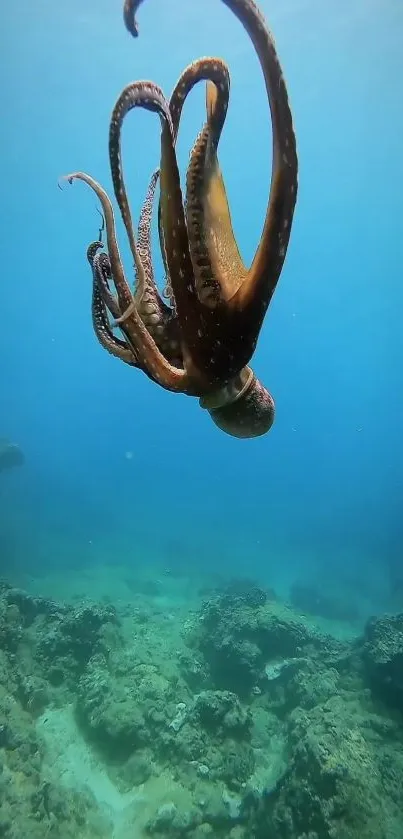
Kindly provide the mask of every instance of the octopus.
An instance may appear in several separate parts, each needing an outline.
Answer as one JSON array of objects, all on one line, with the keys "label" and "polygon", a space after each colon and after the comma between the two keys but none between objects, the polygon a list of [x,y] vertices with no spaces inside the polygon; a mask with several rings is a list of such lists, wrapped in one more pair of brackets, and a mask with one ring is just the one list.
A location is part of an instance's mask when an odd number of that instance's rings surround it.
[{"label": "octopus", "polygon": [[[288,248],[297,195],[298,163],[294,130],[287,90],[274,42],[263,15],[253,0],[221,0],[242,23],[258,56],[265,83],[271,117],[273,139],[271,184],[261,238],[250,268],[244,265],[234,233],[228,200],[218,158],[218,147],[228,108],[230,81],[227,65],[219,58],[199,59],[184,69],[168,102],[159,86],[149,81],[134,82],[124,88],[113,109],[109,132],[109,153],[114,193],[125,227],[134,263],[135,281],[133,292],[125,275],[117,240],[112,202],[102,186],[85,172],[75,172],[65,176],[68,181],[83,180],[97,195],[104,215],[107,251],[103,251],[102,236],[88,247],[87,256],[92,274],[92,319],[96,336],[104,348],[124,362],[143,371],[154,382],[167,390],[195,397],[220,429],[237,438],[250,438],[265,434],[274,422],[274,399],[249,366],[270,301],[277,286]],[[158,114],[161,127],[161,153],[159,169],[152,176],[135,236],[122,168],[121,135],[125,115],[135,108],[144,108]],[[183,197],[175,148],[183,105],[193,86],[203,80],[206,85],[206,121],[194,144],[186,175],[186,201]],[[166,288],[162,297],[155,280],[151,254],[151,221],[157,181],[161,182],[158,210],[159,241],[166,275]],[[133,37],[138,37],[137,10],[143,0],[125,0],[124,23]]]}]

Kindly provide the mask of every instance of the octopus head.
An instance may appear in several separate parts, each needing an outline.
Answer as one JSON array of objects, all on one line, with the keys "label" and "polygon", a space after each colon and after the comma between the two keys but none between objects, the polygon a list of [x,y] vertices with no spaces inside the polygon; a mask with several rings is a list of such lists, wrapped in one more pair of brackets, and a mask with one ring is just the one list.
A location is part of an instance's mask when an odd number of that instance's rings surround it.
[{"label": "octopus head", "polygon": [[203,396],[200,400],[201,407],[207,409],[214,423],[222,430],[232,436],[239,438],[251,438],[261,436],[268,432],[273,424],[275,411],[274,401],[270,393],[258,380],[251,369],[246,367],[232,380],[225,386],[216,391]]}]

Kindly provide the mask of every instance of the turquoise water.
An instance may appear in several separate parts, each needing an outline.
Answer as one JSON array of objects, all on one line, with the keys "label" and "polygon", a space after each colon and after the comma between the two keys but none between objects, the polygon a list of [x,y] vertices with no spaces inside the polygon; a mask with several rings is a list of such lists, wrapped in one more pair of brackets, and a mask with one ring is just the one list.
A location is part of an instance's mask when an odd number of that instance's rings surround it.
[{"label": "turquoise water", "polygon": [[[200,55],[218,55],[228,63],[231,76],[230,104],[219,151],[239,246],[247,265],[252,261],[263,224],[271,173],[271,125],[261,70],[243,27],[219,0],[148,0],[139,9],[140,36],[135,42],[123,27],[120,0],[71,0],[64,4],[22,1],[3,5],[0,15],[2,70],[1,186],[2,280],[0,284],[0,434],[18,443],[25,455],[24,466],[0,474],[0,576],[32,592],[60,600],[81,597],[130,601],[134,580],[146,580],[144,595],[154,594],[162,612],[189,601],[212,582],[247,576],[287,599],[295,583],[311,586],[318,596],[336,596],[358,618],[353,627],[339,624],[340,611],[319,614],[340,638],[356,632],[370,614],[403,609],[402,509],[403,495],[403,379],[402,189],[403,177],[403,6],[400,0],[291,0],[260,3],[274,36],[287,83],[296,134],[299,163],[299,194],[287,259],[261,333],[252,366],[276,399],[276,422],[268,435],[254,440],[238,440],[221,433],[193,399],[166,392],[101,349],[91,327],[91,277],[85,255],[88,243],[97,237],[99,222],[94,195],[81,183],[58,190],[58,177],[75,169],[89,172],[112,194],[108,155],[108,127],[113,104],[127,82],[152,78],[168,96],[184,67]],[[151,173],[158,163],[160,130],[157,116],[137,111],[126,119],[123,135],[123,158],[133,216],[137,219]],[[183,173],[196,135],[203,125],[204,93],[201,85],[187,100],[178,145],[178,158]],[[126,267],[132,263],[120,218],[119,240]],[[161,284],[163,272],[154,218],[154,258]]]},{"label": "turquoise water", "polygon": [[[322,570],[343,565],[343,555],[363,566],[393,563],[401,545],[402,452],[401,439],[402,386],[401,275],[402,249],[400,199],[403,165],[401,151],[403,124],[399,106],[403,35],[403,13],[399,2],[341,2],[330,7],[318,2],[263,3],[286,75],[297,137],[300,188],[290,247],[283,273],[267,316],[253,364],[276,398],[277,416],[271,434],[254,441],[238,441],[221,434],[189,398],[168,394],[99,349],[90,322],[90,276],[85,258],[86,246],[98,233],[94,196],[80,184],[60,193],[56,179],[65,172],[83,168],[111,189],[107,152],[108,121],[115,100],[126,82],[151,77],[169,94],[183,67],[196,57],[207,54],[223,56],[229,65],[232,83],[230,106],[220,151],[238,239],[246,262],[252,259],[262,226],[270,176],[270,123],[260,68],[242,27],[217,0],[185,4],[145,3],[140,12],[141,35],[135,43],[122,27],[120,3],[72,3],[6,6],[2,13],[4,79],[3,84],[2,181],[3,281],[1,288],[2,431],[20,443],[27,456],[25,472],[7,476],[7,517],[16,518],[16,563],[29,554],[33,567],[66,562],[66,550],[88,562],[113,549],[133,564],[164,554],[172,537],[189,565],[217,563],[272,576],[280,554],[282,571],[314,558]],[[156,116],[131,113],[124,130],[124,159],[134,216],[138,213],[149,176],[159,159],[159,129]],[[178,149],[182,166],[203,120],[201,89],[189,96]],[[120,226],[120,242],[127,261],[127,246]]]}]

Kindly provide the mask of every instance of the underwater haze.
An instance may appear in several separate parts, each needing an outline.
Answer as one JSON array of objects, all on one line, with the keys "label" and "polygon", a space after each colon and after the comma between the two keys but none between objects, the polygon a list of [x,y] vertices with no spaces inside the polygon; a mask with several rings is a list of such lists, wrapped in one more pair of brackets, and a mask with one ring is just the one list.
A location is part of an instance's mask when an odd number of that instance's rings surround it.
[{"label": "underwater haze", "polygon": [[[240,442],[221,433],[193,400],[159,390],[145,377],[102,352],[93,334],[90,317],[91,276],[85,258],[86,244],[97,236],[99,223],[94,196],[80,183],[60,193],[57,177],[75,169],[86,170],[110,190],[107,142],[110,113],[122,86],[138,78],[152,78],[169,94],[184,66],[200,55],[221,55],[229,64],[232,82],[230,104],[220,150],[237,236],[245,260],[251,262],[261,232],[268,193],[271,161],[271,129],[261,69],[241,25],[218,0],[167,4],[154,0],[140,9],[140,38],[134,42],[123,28],[119,2],[72,3],[9,6],[2,11],[5,122],[2,135],[2,181],[3,281],[1,291],[2,432],[17,439],[27,454],[25,471],[7,477],[7,517],[16,518],[16,563],[28,553],[33,571],[67,562],[72,555],[87,564],[116,552],[132,564],[163,558],[174,539],[186,565],[251,571],[267,579],[314,560],[322,574],[355,570],[366,578],[376,564],[386,568],[401,555],[403,361],[401,207],[403,116],[400,108],[403,43],[403,11],[399,2],[364,2],[263,4],[284,68],[294,117],[299,163],[299,195],[287,260],[264,325],[254,361],[257,374],[271,390],[276,402],[276,421],[268,436]],[[123,132],[125,163],[134,217],[138,215],[149,178],[159,159],[159,128],[156,116],[132,113]],[[179,148],[182,166],[203,120],[202,90],[189,96]]]},{"label": "underwater haze", "polygon": [[[0,16],[2,68],[1,201],[2,277],[0,285],[0,435],[21,447],[25,463],[0,473],[0,570],[8,608],[24,609],[10,591],[73,611],[90,601],[110,630],[109,649],[120,649],[116,623],[134,620],[130,608],[146,612],[147,641],[144,656],[166,661],[181,649],[180,630],[195,614],[208,623],[205,597],[233,597],[259,609],[267,594],[340,644],[362,637],[369,616],[403,613],[403,328],[402,236],[403,136],[403,5],[401,0],[261,0],[260,6],[272,31],[286,81],[294,123],[299,164],[297,205],[285,264],[261,331],[252,366],[276,402],[275,422],[269,433],[256,439],[235,439],[218,430],[196,399],[168,392],[99,347],[91,322],[91,274],[85,252],[101,226],[96,197],[83,183],[57,185],[61,175],[78,170],[90,173],[112,195],[108,150],[109,119],[118,95],[131,80],[152,79],[169,96],[183,68],[199,56],[219,56],[228,63],[231,79],[230,103],[219,150],[237,240],[246,265],[251,264],[262,230],[270,186],[272,147],[270,112],[261,69],[245,29],[220,0],[146,0],[138,11],[139,37],[133,40],[123,25],[121,0],[73,0],[3,3]],[[28,814],[20,827],[3,826],[7,839],[40,835],[142,839],[146,836],[233,839],[331,839],[398,839],[403,833],[403,801],[382,784],[374,796],[381,825],[384,805],[391,815],[382,835],[366,827],[332,829],[301,804],[302,820],[240,802],[248,772],[235,782],[212,773],[213,757],[200,759],[196,778],[227,784],[220,800],[231,823],[205,817],[178,827],[177,813],[193,811],[184,792],[164,797],[151,785],[149,797],[158,810],[123,824],[116,815],[133,809],[132,790],[172,770],[143,737],[138,748],[159,771],[126,770],[132,754],[122,750],[127,728],[114,741],[110,723],[105,762],[94,768],[88,749],[105,745],[103,725],[90,722],[88,672],[74,669],[45,686],[43,673],[23,712],[33,715],[36,735],[48,748],[47,782],[60,766],[61,754],[52,751],[59,736],[64,755],[84,730],[68,769],[89,764],[87,783],[98,803],[106,801],[112,827],[76,822],[73,805],[67,814],[52,803],[49,835]],[[121,150],[133,218],[137,221],[151,174],[160,161],[160,124],[157,115],[136,109],[125,120]],[[214,680],[211,641],[198,640],[194,675],[184,679],[192,696],[228,692],[237,730],[247,730],[244,686],[250,677],[251,703],[267,695],[255,673]],[[205,114],[205,85],[198,85],[186,101],[177,150],[182,177]],[[273,694],[260,714],[270,714],[270,742],[280,744],[263,790],[284,796],[285,762],[293,740],[273,722],[281,700]],[[275,691],[305,642],[282,646],[270,671],[267,652],[260,650],[268,682]],[[198,732],[208,701],[169,695],[174,703],[173,730],[184,731],[180,704],[197,709]],[[124,228],[116,212],[119,243],[128,277],[133,266]],[[164,281],[155,211],[153,221],[153,253],[160,288]],[[47,643],[41,659],[48,669],[61,651]],[[73,686],[80,678],[81,704],[70,719]],[[390,707],[403,708],[402,677]],[[185,746],[176,763],[200,758]],[[242,739],[242,767],[254,745]],[[160,679],[172,685],[173,676],[156,663]],[[325,663],[333,674],[339,649]],[[231,630],[220,625],[214,630],[228,638]],[[94,645],[84,663],[102,652]],[[403,737],[402,721],[391,739]],[[84,619],[77,633],[90,631]],[[210,675],[197,683],[196,672]],[[403,646],[397,664],[403,671]]]}]

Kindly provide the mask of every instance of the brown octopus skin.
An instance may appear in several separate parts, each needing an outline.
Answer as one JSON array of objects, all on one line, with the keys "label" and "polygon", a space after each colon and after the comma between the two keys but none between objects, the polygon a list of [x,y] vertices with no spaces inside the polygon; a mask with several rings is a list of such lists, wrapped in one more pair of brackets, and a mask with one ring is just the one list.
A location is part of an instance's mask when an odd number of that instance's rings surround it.
[{"label": "brown octopus skin", "polygon": [[[175,143],[176,141],[182,112],[186,99],[193,87],[201,81],[206,81],[216,87],[220,92],[220,132],[224,123],[228,105],[230,83],[228,67],[220,58],[206,57],[192,62],[182,73],[171,95],[169,105],[171,114]],[[198,218],[193,225],[194,208],[189,206],[187,199],[186,206],[186,219],[191,257],[195,279],[195,285],[198,296],[201,301],[207,304],[210,297],[218,299],[220,289],[214,278],[210,276],[206,284],[204,265],[204,258],[197,235],[199,224]],[[163,234],[161,222],[161,206],[159,206],[159,228],[162,252],[166,252],[163,243]]]},{"label": "brown octopus skin", "polygon": [[[159,350],[142,321],[135,308],[130,317],[121,328],[141,367],[152,378],[163,387],[174,392],[187,392],[187,377],[183,370],[178,370],[170,365]],[[113,210],[109,197],[101,185],[90,176],[83,172],[77,171],[63,177],[71,184],[76,180],[80,180],[87,184],[96,194],[100,202],[105,219],[107,243],[111,274],[117,291],[120,313],[129,307],[133,299],[131,292],[124,275],[123,267],[117,242]]]},{"label": "brown octopus skin", "polygon": [[[201,405],[209,410],[213,421],[224,431],[238,437],[246,437],[257,436],[265,432],[270,428],[274,418],[274,404],[270,395],[257,381],[250,368],[244,368],[224,389],[212,391],[210,379],[204,390],[204,397],[201,401]],[[165,197],[171,195],[170,200],[175,208],[169,217],[169,221],[183,213],[179,182],[179,173],[173,174],[177,167],[172,145],[170,142],[167,147],[171,156],[167,167],[162,160],[161,168],[162,178],[164,186],[164,173],[169,172],[169,179],[166,191],[162,187],[162,213],[164,213],[164,207],[169,205],[169,200],[164,204]],[[137,85],[125,87],[114,110],[116,121],[120,124],[130,108],[136,106]],[[176,245],[180,233],[186,235],[185,224],[179,225],[176,220],[177,228],[173,241]],[[120,175],[115,180],[115,190],[121,200],[121,188]],[[154,109],[152,89],[148,88],[149,108]],[[178,291],[174,288],[175,296],[184,288],[182,282]],[[175,231],[168,223],[166,229]],[[183,257],[184,250],[182,246],[180,253]],[[168,119],[164,125],[168,125]]]},{"label": "brown octopus skin", "polygon": [[[93,277],[91,311],[94,332],[100,344],[110,354],[131,366],[137,367],[138,365],[134,355],[128,344],[114,335],[109,321],[107,308],[102,290],[102,286],[110,276],[110,266],[109,259],[106,254],[101,254],[104,257],[103,264],[99,262],[99,251],[103,246],[102,241],[96,241],[91,243],[87,250],[87,258],[91,268]],[[111,302],[108,296],[109,303]]]},{"label": "brown octopus skin", "polygon": [[[219,138],[225,120],[228,104],[230,83],[228,68],[220,58],[206,57],[192,62],[182,73],[171,95],[169,105],[172,122],[174,141],[176,141],[182,112],[186,98],[194,86],[201,81],[206,81],[219,92],[215,110],[207,129],[214,128],[214,135]],[[192,239],[189,243],[197,296],[205,304],[212,295],[217,299],[220,294],[220,287],[209,271],[206,278],[206,254],[199,234],[201,208],[196,196],[195,186],[192,192],[188,189],[186,212],[186,222],[188,234]],[[130,239],[132,235],[132,225],[130,211],[124,184],[120,150],[120,137],[122,118],[114,119],[115,114],[120,108],[116,105],[111,123],[109,149],[115,195],[120,208],[123,220]],[[161,309],[164,303],[160,300],[154,303],[153,316],[159,332],[165,332],[170,327],[176,325],[176,319],[164,318]],[[159,229],[161,249],[164,260],[168,282],[168,295],[171,299],[171,305],[176,313],[176,304],[166,263],[165,243],[161,222],[161,205],[159,205]],[[146,268],[151,262],[150,251],[141,256],[146,275],[152,272],[152,267]],[[151,327],[145,318],[143,302],[141,298],[136,306],[151,333]],[[209,347],[207,368],[210,373],[211,352]],[[169,348],[161,342],[160,346],[166,356]],[[138,234],[138,248],[140,252],[140,234]],[[166,344],[172,345],[172,335]],[[159,177],[156,171],[154,178]],[[121,320],[127,316],[125,312]]]},{"label": "brown octopus skin", "polygon": [[121,158],[121,132],[124,116],[124,106],[126,99],[126,87],[114,107],[111,119],[109,133],[109,155],[112,178],[115,196],[129,240],[133,255],[137,252],[143,268],[141,277],[136,269],[136,287],[132,303],[120,317],[116,318],[114,326],[123,324],[135,307],[159,349],[172,365],[182,367],[179,324],[172,309],[161,299],[154,277],[151,248],[151,229],[153,201],[160,170],[155,171],[151,178],[144,203],[141,210],[137,233],[137,244],[134,236],[132,219],[123,174]]},{"label": "brown octopus skin", "polygon": [[[139,287],[137,270],[133,303],[124,314],[116,318],[112,326],[117,326],[124,322],[135,306],[145,325],[160,350],[170,363],[179,367],[183,366],[180,354],[180,336],[179,325],[174,312],[161,298],[154,276],[152,261],[151,230],[153,201],[159,173],[157,169],[151,177],[146,196],[141,209],[137,232],[137,242],[136,246],[144,271],[143,276],[144,284]],[[115,127],[113,113],[110,130],[109,153],[113,184],[117,202],[127,231],[130,231],[130,237],[134,243],[132,220],[123,175],[120,148],[120,126]]]},{"label": "brown octopus skin", "polygon": [[[213,236],[208,243],[206,232],[213,226],[214,212],[210,213],[208,224],[203,232],[204,211],[208,205],[209,180],[208,153],[214,162],[223,121],[213,124],[214,110],[210,114],[210,118],[193,149],[187,180],[188,231],[196,233],[195,242],[190,241],[190,253],[199,257],[199,281],[195,283],[199,294],[204,289],[212,296],[205,298],[213,310],[213,316],[205,320],[199,342],[205,344],[207,352],[214,350],[210,358],[217,370],[217,383],[226,375],[230,380],[248,362],[255,349],[257,338],[267,309],[282,269],[288,244],[297,193],[297,162],[294,133],[286,88],[272,37],[258,8],[252,0],[222,0],[242,22],[254,45],[260,61],[266,85],[273,124],[273,165],[271,190],[262,237],[251,270],[244,269],[241,283],[238,276],[232,276],[233,295],[224,304],[219,292],[224,290],[224,277],[220,276],[222,257],[215,245],[217,238]],[[125,24],[132,34],[139,34],[134,18],[139,2],[125,2]],[[228,208],[227,234],[239,274],[240,257],[233,234],[230,216]],[[261,385],[255,382],[248,391],[250,397],[255,389],[255,407],[262,404]],[[273,404],[270,394],[264,390],[267,413],[273,417]],[[222,191],[226,199],[223,183],[221,178]],[[202,366],[199,352],[197,363]]]},{"label": "brown octopus skin", "polygon": [[[100,200],[105,219],[108,252],[112,276],[121,313],[130,310],[130,316],[126,318],[121,327],[139,362],[140,367],[166,389],[183,392],[192,395],[199,395],[205,391],[207,383],[196,369],[179,369],[172,366],[159,350],[139,315],[136,306],[132,306],[133,297],[125,277],[118,247],[112,205],[105,191],[94,179],[82,172],[75,172],[65,178],[71,183],[76,179],[83,180],[92,188]],[[172,207],[165,207],[165,211],[171,211],[179,241],[182,235],[181,224],[186,237],[183,209],[180,196],[180,207],[177,203],[176,185],[180,193],[179,177],[172,138],[172,128],[168,104],[157,86],[147,82],[136,82],[125,89],[119,99],[114,112],[117,121],[123,118],[126,112],[133,107],[143,107],[159,114],[162,126],[162,152],[163,160],[162,171],[167,172],[169,181],[176,175],[176,182],[173,186]],[[133,247],[136,266],[144,272],[133,238]],[[192,289],[189,283],[181,288],[187,299],[191,295]],[[170,190],[164,184],[162,193],[168,196],[168,203],[171,198]],[[182,262],[185,250],[181,241],[178,253]],[[164,156],[168,155],[168,167],[164,161]]]},{"label": "brown octopus skin", "polygon": [[[298,167],[292,119],[286,87],[273,40],[262,15],[253,0],[222,0],[239,19],[249,35],[259,58],[265,81],[272,116],[273,136],[273,165],[271,189],[262,236],[251,268],[236,292],[224,305],[219,302],[212,312],[205,313],[201,343],[204,347],[199,346],[196,362],[202,369],[213,349],[215,374],[217,383],[236,374],[250,359],[253,354],[264,317],[282,269],[288,245],[297,193],[297,173]],[[224,285],[219,276],[220,262],[210,240],[209,247],[204,249],[203,258],[205,274],[216,280],[220,288]],[[197,205],[197,193],[205,172],[205,161],[202,154],[194,154],[187,183],[191,182],[192,167],[199,170],[195,179],[196,198],[193,203]],[[135,15],[140,3],[136,0],[131,0],[125,3],[125,22],[131,32],[138,32]],[[203,228],[203,216],[199,214],[199,230]],[[216,145],[219,138],[210,137],[211,145]],[[192,203],[192,191],[187,197]],[[207,142],[203,148],[206,154]]]}]

